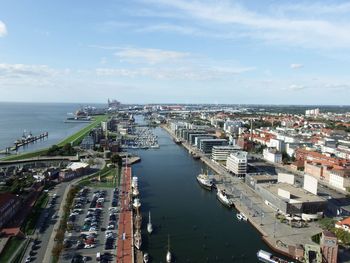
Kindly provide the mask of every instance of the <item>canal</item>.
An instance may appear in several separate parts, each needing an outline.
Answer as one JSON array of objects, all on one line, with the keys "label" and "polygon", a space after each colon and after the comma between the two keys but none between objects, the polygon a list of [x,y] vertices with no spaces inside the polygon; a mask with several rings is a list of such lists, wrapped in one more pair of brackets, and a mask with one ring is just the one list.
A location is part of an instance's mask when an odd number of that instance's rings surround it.
[{"label": "canal", "polygon": [[[143,239],[142,250],[149,253],[153,262],[165,262],[165,257],[168,244],[168,234],[170,238],[170,246],[173,256],[173,262],[257,262],[256,253],[259,249],[269,250],[262,240],[260,234],[248,223],[236,220],[235,210],[230,210],[221,205],[216,198],[216,191],[210,192],[201,188],[196,181],[196,176],[207,167],[199,161],[194,160],[182,146],[175,144],[167,132],[160,128],[154,128],[154,134],[158,136],[160,149],[139,150],[135,152],[141,157],[141,162],[133,166],[133,175],[139,177],[139,187],[142,206],[143,224],[142,235]],[[148,211],[151,211],[154,232],[150,236],[146,230]]]}]

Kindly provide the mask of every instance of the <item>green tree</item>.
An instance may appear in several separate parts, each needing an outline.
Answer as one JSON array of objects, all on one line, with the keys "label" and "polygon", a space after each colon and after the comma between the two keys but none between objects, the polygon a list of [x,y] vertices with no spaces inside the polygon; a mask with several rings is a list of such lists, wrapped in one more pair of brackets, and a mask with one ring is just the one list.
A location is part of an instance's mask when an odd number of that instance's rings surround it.
[{"label": "green tree", "polygon": [[111,162],[116,165],[118,165],[118,167],[121,167],[122,165],[122,157],[121,159],[120,155],[116,154],[113,154],[111,157]]}]

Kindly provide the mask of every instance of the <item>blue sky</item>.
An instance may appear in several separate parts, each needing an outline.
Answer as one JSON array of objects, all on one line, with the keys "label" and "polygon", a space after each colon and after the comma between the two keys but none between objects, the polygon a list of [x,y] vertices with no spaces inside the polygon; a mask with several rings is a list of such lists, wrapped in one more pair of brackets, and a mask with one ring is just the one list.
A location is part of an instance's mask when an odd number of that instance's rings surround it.
[{"label": "blue sky", "polygon": [[222,103],[307,104],[349,104],[350,78],[350,1],[254,1],[204,0],[200,1],[184,0],[116,0],[96,1],[88,0],[62,1],[30,0],[18,1],[2,0],[0,4],[0,101],[67,102],[105,102],[107,98],[115,98],[125,103]]}]

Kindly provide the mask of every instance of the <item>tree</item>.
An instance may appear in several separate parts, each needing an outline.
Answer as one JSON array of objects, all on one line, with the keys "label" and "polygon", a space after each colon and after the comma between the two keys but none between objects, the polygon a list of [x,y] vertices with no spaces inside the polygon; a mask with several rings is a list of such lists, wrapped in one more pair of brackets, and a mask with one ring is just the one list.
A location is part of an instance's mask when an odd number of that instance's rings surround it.
[{"label": "tree", "polygon": [[118,167],[121,167],[122,165],[122,157],[121,159],[120,155],[116,154],[113,154],[111,157],[111,162],[114,164],[118,165]]}]

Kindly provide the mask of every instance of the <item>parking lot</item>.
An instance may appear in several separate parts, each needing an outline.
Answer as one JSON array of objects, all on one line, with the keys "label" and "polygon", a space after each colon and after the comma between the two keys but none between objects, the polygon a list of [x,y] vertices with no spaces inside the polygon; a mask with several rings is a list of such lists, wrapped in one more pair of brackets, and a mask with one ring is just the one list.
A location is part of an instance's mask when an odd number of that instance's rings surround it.
[{"label": "parking lot", "polygon": [[71,231],[65,237],[64,243],[65,249],[60,258],[60,262],[111,262],[115,260],[118,221],[119,215],[119,190],[111,188],[84,188],[76,195],[70,216],[69,214],[67,229]]}]

